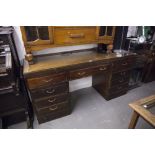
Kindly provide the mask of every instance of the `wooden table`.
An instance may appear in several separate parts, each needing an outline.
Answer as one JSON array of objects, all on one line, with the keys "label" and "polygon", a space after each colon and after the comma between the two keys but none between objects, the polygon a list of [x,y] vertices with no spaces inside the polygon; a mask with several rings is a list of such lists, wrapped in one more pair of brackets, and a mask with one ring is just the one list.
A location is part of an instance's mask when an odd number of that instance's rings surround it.
[{"label": "wooden table", "polygon": [[128,105],[134,110],[133,112],[130,123],[128,128],[131,129],[135,128],[136,125],[139,117],[141,117],[154,127],[155,127],[155,112],[153,112],[152,113],[151,108],[155,107],[155,95],[154,95],[147,97],[134,102]]}]

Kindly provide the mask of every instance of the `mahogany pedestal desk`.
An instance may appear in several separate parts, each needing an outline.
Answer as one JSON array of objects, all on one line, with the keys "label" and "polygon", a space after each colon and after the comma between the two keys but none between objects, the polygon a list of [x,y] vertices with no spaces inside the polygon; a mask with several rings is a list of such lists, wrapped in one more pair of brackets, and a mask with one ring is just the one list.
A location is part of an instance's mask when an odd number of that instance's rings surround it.
[{"label": "mahogany pedestal desk", "polygon": [[66,53],[49,56],[37,57],[34,65],[29,65],[27,61],[25,61],[24,66],[24,71],[23,71],[28,90],[29,90],[32,101],[32,104],[39,123],[47,122],[53,119],[67,115],[71,113],[71,106],[69,100],[70,100],[69,85],[69,81],[90,76],[92,76],[92,86],[107,100],[117,97],[124,94],[128,91],[128,86],[130,75],[130,71],[135,60],[135,54],[129,54],[125,56],[121,57],[117,57],[116,54],[103,54],[92,50],[88,51],[74,52]]}]

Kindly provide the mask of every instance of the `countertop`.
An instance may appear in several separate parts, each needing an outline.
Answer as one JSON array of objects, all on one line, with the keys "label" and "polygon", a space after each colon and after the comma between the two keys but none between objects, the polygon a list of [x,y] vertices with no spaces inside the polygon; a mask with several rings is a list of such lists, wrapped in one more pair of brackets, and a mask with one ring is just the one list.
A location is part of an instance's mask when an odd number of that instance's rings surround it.
[{"label": "countertop", "polygon": [[[52,69],[62,68],[71,66],[85,63],[89,63],[93,62],[102,61],[102,60],[106,62],[107,61],[112,61],[112,60],[117,58],[120,59],[123,57],[127,57],[125,56],[119,57],[114,53],[110,54],[106,54],[95,52],[97,51],[93,51],[89,50],[91,51],[87,51],[72,53],[68,53],[56,55],[49,55],[40,57],[40,56],[35,58],[35,63],[31,65],[30,66],[26,60],[24,60],[24,64],[23,73],[24,75],[34,73],[39,72],[43,70],[47,70]],[[130,56],[136,55],[132,53],[129,53],[127,56],[132,55]]]}]

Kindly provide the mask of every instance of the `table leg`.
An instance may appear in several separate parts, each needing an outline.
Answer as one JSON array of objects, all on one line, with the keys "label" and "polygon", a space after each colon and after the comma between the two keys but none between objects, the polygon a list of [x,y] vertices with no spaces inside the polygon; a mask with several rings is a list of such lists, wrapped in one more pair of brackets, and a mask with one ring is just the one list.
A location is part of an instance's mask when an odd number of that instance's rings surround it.
[{"label": "table leg", "polygon": [[134,129],[137,123],[139,116],[139,114],[135,111],[134,110],[131,118],[130,123],[128,128],[130,129]]}]

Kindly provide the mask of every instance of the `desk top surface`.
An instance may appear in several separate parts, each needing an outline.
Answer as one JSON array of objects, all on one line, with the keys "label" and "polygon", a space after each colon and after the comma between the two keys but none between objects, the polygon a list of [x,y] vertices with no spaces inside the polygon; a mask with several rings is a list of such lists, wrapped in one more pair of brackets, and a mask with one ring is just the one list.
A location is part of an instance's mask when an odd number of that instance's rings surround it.
[{"label": "desk top surface", "polygon": [[[109,54],[104,54],[100,53],[90,50],[91,51],[87,51],[72,53],[68,53],[56,55],[37,57],[35,59],[35,64],[31,65],[29,65],[27,61],[24,61],[24,68],[23,72],[24,74],[28,74],[41,71],[44,70],[50,69],[54,69],[71,66],[80,64],[85,63],[89,63],[93,62],[102,61],[102,60],[106,62],[106,61],[118,58],[115,53]],[[133,55],[132,53],[128,55]],[[126,57],[125,55],[124,57]]]}]

